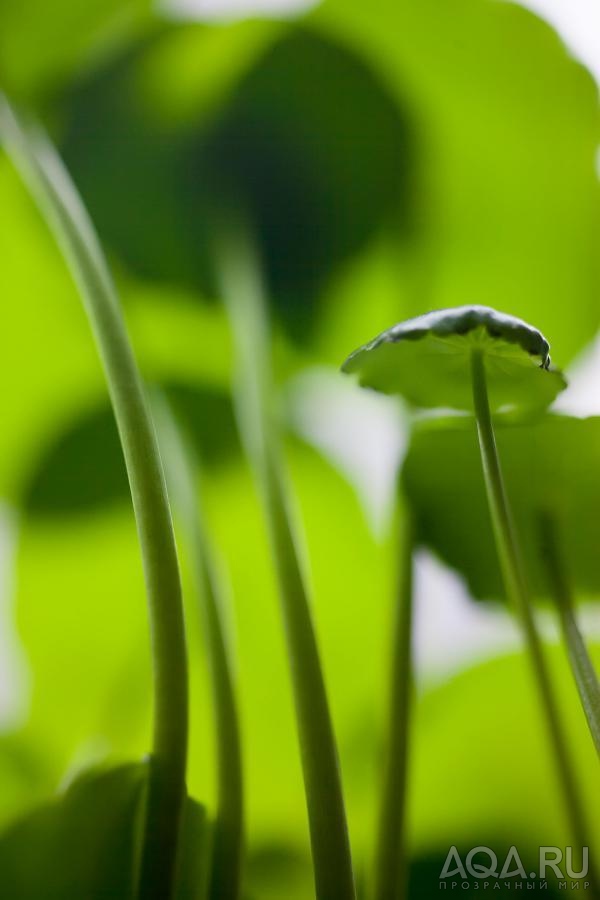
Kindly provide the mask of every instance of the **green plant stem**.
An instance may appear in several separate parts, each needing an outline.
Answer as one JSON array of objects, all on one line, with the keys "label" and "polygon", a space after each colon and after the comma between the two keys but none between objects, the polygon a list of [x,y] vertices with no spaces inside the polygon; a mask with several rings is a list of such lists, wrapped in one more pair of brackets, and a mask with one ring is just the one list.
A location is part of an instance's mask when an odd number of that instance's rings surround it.
[{"label": "green plant stem", "polygon": [[560,550],[555,520],[548,513],[540,515],[540,525],[542,556],[547,571],[548,581],[559,615],[563,638],[574,678],[592,738],[598,754],[600,757],[600,687],[597,675],[576,620],[572,595],[564,561]]},{"label": "green plant stem", "polygon": [[310,831],[317,900],[355,900],[355,891],[349,840],[335,740],[311,612],[299,559],[288,503],[287,488],[279,455],[277,430],[273,425],[270,413],[271,392],[267,332],[262,285],[254,251],[244,233],[225,230],[217,250],[219,275],[235,338],[238,362],[237,409],[241,430],[261,493],[277,575],[292,678]]},{"label": "green plant stem", "polygon": [[547,665],[534,617],[528,585],[505,490],[489,406],[484,358],[481,351],[473,349],[471,361],[473,396],[483,470],[496,544],[507,595],[516,610],[522,626],[531,661],[563,791],[565,804],[574,838],[580,847],[587,846],[585,818]]},{"label": "green plant stem", "polygon": [[124,452],[142,555],[148,599],[154,673],[154,729],[140,878],[140,897],[144,900],[169,900],[172,896],[176,867],[178,835],[184,799],[188,720],[186,647],[179,571],[169,507],[155,433],[116,292],[94,229],[66,170],[48,140],[38,131],[23,123],[0,94],[0,133],[5,147],[46,218],[64,254],[82,297],[102,362]]},{"label": "green plant stem", "polygon": [[[205,599],[205,615],[213,678],[214,702],[217,722],[218,796],[209,891],[210,900],[238,900],[241,892],[244,843],[244,815],[241,740],[234,684],[229,662],[218,598],[218,588],[215,577],[202,561],[198,552],[195,564],[198,582],[203,582],[204,586],[199,588]],[[198,535],[195,540],[198,547]]]},{"label": "green plant stem", "polygon": [[408,868],[406,828],[410,715],[413,689],[412,638],[413,596],[413,532],[410,514],[406,512],[403,524],[402,544],[393,635],[385,767],[383,776],[376,861],[374,900],[403,900],[407,896]]},{"label": "green plant stem", "polygon": [[191,558],[195,587],[203,620],[210,666],[217,741],[217,805],[215,817],[209,889],[209,900],[238,900],[241,892],[244,843],[244,799],[241,738],[235,682],[223,621],[223,594],[210,543],[205,531],[201,497],[198,492],[196,474],[200,468],[192,448],[165,402],[157,400],[154,407],[166,467],[168,484],[176,512],[180,517]]}]

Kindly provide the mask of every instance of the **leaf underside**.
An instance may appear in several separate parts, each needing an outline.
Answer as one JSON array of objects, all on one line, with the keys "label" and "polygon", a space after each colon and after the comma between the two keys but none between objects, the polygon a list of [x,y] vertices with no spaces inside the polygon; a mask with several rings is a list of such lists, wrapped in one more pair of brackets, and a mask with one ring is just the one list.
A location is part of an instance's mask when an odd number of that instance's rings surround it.
[{"label": "leaf underside", "polygon": [[506,407],[519,408],[545,408],[565,386],[564,376],[556,370],[549,368],[549,345],[541,333],[521,320],[484,307],[472,306],[435,311],[395,325],[353,353],[342,366],[346,373],[357,373],[361,384],[387,394],[399,394],[414,406],[466,410],[472,409],[470,367],[469,360],[472,349],[478,349],[484,354],[491,407],[496,410]]}]

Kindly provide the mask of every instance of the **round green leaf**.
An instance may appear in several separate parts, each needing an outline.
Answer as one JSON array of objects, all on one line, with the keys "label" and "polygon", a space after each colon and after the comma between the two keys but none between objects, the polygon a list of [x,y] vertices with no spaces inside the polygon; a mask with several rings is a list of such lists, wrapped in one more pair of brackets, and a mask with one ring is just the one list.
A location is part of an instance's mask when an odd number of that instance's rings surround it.
[{"label": "round green leaf", "polygon": [[[30,514],[46,516],[90,513],[116,502],[130,503],[130,494],[122,451],[112,410],[108,404],[102,404],[74,418],[62,428],[57,428],[53,441],[42,446],[25,482],[19,499],[22,507]],[[175,383],[162,386],[171,403],[186,426],[190,439],[204,466],[210,469],[231,461],[239,449],[230,399],[224,391],[205,386],[199,387]]]},{"label": "round green leaf", "polygon": [[483,306],[463,306],[428,313],[400,323],[385,331],[350,355],[342,367],[346,373],[357,373],[361,384],[387,394],[400,394],[412,404],[422,407],[444,407],[465,410],[472,409],[470,357],[474,349],[480,350],[485,356],[490,402],[493,409],[505,407],[547,407],[566,384],[561,372],[550,368],[549,344],[540,332],[520,319]]},{"label": "round green leaf", "polygon": [[135,821],[143,794],[147,766],[140,764],[128,764],[104,771],[88,771],[77,778],[62,796],[32,811],[6,831],[0,839],[0,895],[27,900],[43,896],[51,900],[86,897],[92,900],[110,896],[134,900],[136,846]]},{"label": "round green leaf", "polygon": [[[44,897],[48,900],[104,900],[109,897],[121,900],[134,900],[140,836],[140,817],[148,771],[147,763],[129,763],[106,769],[91,769],[80,774],[61,796],[33,810],[0,835],[0,895],[25,900]],[[174,900],[204,900],[209,847],[206,812],[195,800],[186,797],[181,832],[180,865]]]},{"label": "round green leaf", "polygon": [[[597,512],[600,507],[600,418],[578,419],[565,416],[548,415],[527,426],[496,421],[496,436],[506,487],[529,577],[535,594],[541,598],[548,595],[548,582],[540,557],[540,514],[550,514],[555,520],[562,553],[574,588],[587,597],[600,594],[600,570],[596,535]],[[504,594],[493,537],[480,461],[474,421],[455,417],[422,422],[415,427],[402,473],[402,484],[414,510],[419,540],[465,577],[472,594],[479,598],[502,598]]]},{"label": "round green leaf", "polygon": [[[382,229],[392,225],[400,243],[414,237],[417,229],[412,187],[417,154],[407,112],[352,48],[315,31],[250,22],[228,29],[201,29],[190,33],[170,26],[112,56],[78,83],[69,97],[62,151],[102,236],[131,271],[145,278],[202,290],[208,297],[218,293],[211,256],[214,210],[227,211],[225,197],[230,197],[245,212],[261,255],[271,305],[289,334],[299,340],[313,338],[326,302],[330,279],[351,259],[365,249]],[[228,66],[211,67],[210,60],[228,58]],[[186,114],[181,111],[182,97],[187,91]],[[201,58],[206,62],[200,70],[192,61]],[[339,103],[342,96],[352,97],[352,103]],[[360,140],[355,139],[360,122]]]}]

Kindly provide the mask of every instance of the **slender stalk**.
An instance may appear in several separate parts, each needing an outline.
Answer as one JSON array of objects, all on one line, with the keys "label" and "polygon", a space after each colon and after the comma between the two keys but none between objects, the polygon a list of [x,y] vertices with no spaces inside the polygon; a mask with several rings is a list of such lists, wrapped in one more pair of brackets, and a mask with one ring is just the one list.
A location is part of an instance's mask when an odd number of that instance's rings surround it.
[{"label": "slender stalk", "polygon": [[588,846],[584,812],[582,806],[549,672],[534,617],[529,589],[504,485],[489,405],[483,353],[475,348],[472,352],[471,365],[474,407],[477,424],[483,470],[496,544],[507,595],[517,612],[522,626],[531,661],[563,791],[565,804],[574,838],[581,847]]},{"label": "slender stalk", "polygon": [[126,462],[142,555],[148,599],[154,673],[154,729],[140,878],[140,897],[144,900],[168,900],[173,894],[179,829],[184,798],[188,719],[187,706],[187,661],[179,570],[169,507],[155,434],[140,378],[113,283],[93,227],[72,182],[49,141],[41,133],[22,123],[4,98],[0,94],[0,133],[6,149],[23,177],[61,247],[79,288],[103,365]]},{"label": "slender stalk", "polygon": [[203,524],[202,504],[199,500],[195,474],[199,468],[192,448],[179,427],[166,402],[157,402],[154,407],[166,468],[168,484],[176,512],[180,517],[192,562],[196,593],[203,619],[212,678],[213,707],[216,721],[217,796],[208,897],[212,900],[238,900],[241,891],[244,844],[244,805],[241,737],[234,675],[223,620],[223,593],[214,562],[212,549]]},{"label": "slender stalk", "polygon": [[406,825],[410,715],[412,702],[413,680],[412,649],[411,643],[413,608],[413,531],[409,513],[403,523],[401,558],[393,634],[391,676],[389,697],[387,746],[381,798],[376,864],[374,900],[404,900],[407,895],[408,871]]},{"label": "slender stalk", "polygon": [[237,409],[240,426],[261,493],[277,575],[292,678],[310,831],[317,900],[355,900],[355,891],[349,840],[335,740],[312,617],[298,554],[279,451],[277,431],[270,415],[271,392],[266,317],[262,287],[255,255],[244,234],[227,228],[216,252],[220,278],[235,338],[238,361]]},{"label": "slender stalk", "polygon": [[569,581],[564,560],[560,550],[554,518],[549,513],[540,516],[541,554],[545,564],[548,581],[559,615],[563,637],[566,646],[571,668],[593,741],[597,752],[600,757],[600,687],[596,673],[577,623]]}]

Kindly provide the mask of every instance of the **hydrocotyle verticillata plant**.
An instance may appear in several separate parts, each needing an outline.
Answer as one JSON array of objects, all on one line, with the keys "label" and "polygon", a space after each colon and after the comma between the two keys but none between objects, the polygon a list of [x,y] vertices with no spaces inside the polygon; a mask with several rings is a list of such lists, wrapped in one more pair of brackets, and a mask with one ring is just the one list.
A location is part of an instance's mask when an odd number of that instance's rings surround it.
[{"label": "hydrocotyle verticillata plant", "polygon": [[580,846],[587,845],[583,811],[548,669],[534,616],[528,582],[503,480],[496,444],[491,412],[506,408],[522,413],[547,407],[566,384],[562,375],[550,367],[549,344],[538,330],[519,319],[482,306],[466,306],[432,312],[395,325],[352,353],[342,366],[345,372],[358,374],[361,385],[386,393],[402,395],[413,405],[425,408],[449,408],[475,412],[481,460],[496,545],[506,592],[520,619],[537,683],[574,836]]},{"label": "hydrocotyle verticillata plant", "polygon": [[225,631],[221,582],[203,520],[202,501],[197,485],[200,466],[191,444],[166,399],[157,394],[153,398],[153,406],[166,473],[169,492],[173,502],[176,518],[181,520],[183,539],[190,555],[196,595],[200,604],[210,665],[217,745],[217,805],[213,830],[208,900],[238,900],[241,891],[244,844],[244,802],[241,736],[234,673]]},{"label": "hydrocotyle verticillata plant", "polygon": [[278,431],[274,421],[267,319],[259,262],[245,225],[231,224],[219,227],[215,250],[219,279],[232,326],[237,356],[236,408],[240,429],[261,494],[276,568],[291,670],[307,804],[317,900],[355,900],[355,891],[350,846],[336,746],[316,637],[296,541],[280,454]]},{"label": "hydrocotyle verticillata plant", "polygon": [[100,354],[121,439],[130,485],[142,555],[148,598],[154,672],[154,730],[146,803],[138,893],[141,900],[169,900],[173,895],[176,876],[179,836],[186,793],[185,780],[188,734],[188,688],[187,659],[180,576],[167,493],[152,420],[112,279],[90,220],[64,167],[46,137],[37,129],[24,122],[0,94],[0,139],[29,187],[65,255],[82,296]]}]

